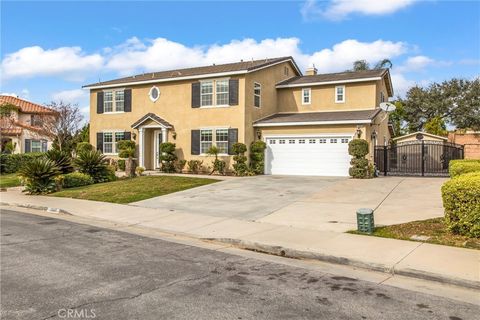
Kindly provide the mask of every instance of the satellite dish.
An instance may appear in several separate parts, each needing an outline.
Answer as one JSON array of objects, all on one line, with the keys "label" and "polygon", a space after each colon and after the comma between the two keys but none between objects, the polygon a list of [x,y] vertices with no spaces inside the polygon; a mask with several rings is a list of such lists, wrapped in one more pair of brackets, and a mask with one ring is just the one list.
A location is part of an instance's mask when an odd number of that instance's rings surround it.
[{"label": "satellite dish", "polygon": [[383,111],[387,112],[391,112],[395,111],[396,107],[394,104],[387,102],[382,102],[381,104],[380,102],[380,107]]}]

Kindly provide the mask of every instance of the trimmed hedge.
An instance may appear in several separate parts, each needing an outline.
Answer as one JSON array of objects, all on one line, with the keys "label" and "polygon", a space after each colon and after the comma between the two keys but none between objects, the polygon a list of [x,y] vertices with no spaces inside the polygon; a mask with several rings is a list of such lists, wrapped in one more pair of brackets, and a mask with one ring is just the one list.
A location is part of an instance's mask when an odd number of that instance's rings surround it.
[{"label": "trimmed hedge", "polygon": [[42,157],[46,154],[44,153],[33,153],[11,154],[5,154],[1,153],[0,156],[0,173],[3,174],[14,173],[18,171],[25,164],[37,158]]},{"label": "trimmed hedge", "polygon": [[472,237],[480,238],[480,172],[471,172],[459,176],[444,183],[442,187],[442,193],[443,205],[445,209],[445,222],[449,230],[456,234],[466,235]]},{"label": "trimmed hedge", "polygon": [[449,173],[452,178],[457,177],[463,174],[471,172],[480,172],[480,160],[464,159],[462,160],[451,160],[449,163]]},{"label": "trimmed hedge", "polygon": [[94,183],[93,179],[90,175],[78,172],[72,172],[74,173],[65,174],[63,177],[63,187],[66,188],[70,188],[84,186],[89,185]]}]

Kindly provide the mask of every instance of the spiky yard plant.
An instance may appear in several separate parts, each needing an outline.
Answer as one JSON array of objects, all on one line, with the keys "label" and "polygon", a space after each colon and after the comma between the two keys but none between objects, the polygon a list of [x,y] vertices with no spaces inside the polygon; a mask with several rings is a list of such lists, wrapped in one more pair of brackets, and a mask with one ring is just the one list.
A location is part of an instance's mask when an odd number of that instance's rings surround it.
[{"label": "spiky yard plant", "polygon": [[30,194],[42,194],[54,192],[57,188],[55,180],[55,177],[59,175],[60,171],[55,162],[44,157],[33,159],[22,166],[19,171],[18,174],[25,186],[25,190],[24,191]]},{"label": "spiky yard plant", "polygon": [[61,172],[62,174],[66,174],[70,173],[74,171],[74,169],[71,156],[68,152],[64,151],[61,151],[57,149],[52,149],[48,151],[45,154],[47,158],[55,163]]},{"label": "spiky yard plant", "polygon": [[95,150],[89,151],[83,151],[78,154],[74,161],[74,164],[77,168],[79,172],[84,173],[90,175],[94,179],[95,183],[110,181],[109,176],[108,161],[104,155],[100,152]]}]

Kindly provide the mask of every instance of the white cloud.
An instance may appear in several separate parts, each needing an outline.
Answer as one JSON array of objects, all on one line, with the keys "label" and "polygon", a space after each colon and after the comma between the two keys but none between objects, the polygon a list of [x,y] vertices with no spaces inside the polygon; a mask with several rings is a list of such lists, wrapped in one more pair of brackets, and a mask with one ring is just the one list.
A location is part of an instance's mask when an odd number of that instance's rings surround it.
[{"label": "white cloud", "polygon": [[402,42],[395,42],[380,40],[372,42],[362,42],[355,40],[346,40],[337,44],[336,44],[331,48],[321,50],[314,53],[306,58],[307,65],[314,64],[320,72],[330,72],[343,71],[352,67],[352,63],[357,60],[365,60],[371,63],[375,63],[383,59],[392,59],[402,55],[407,52],[408,48],[407,44]]},{"label": "white cloud", "polygon": [[63,47],[50,50],[46,50],[38,46],[32,46],[23,48],[15,52],[6,55],[1,64],[2,76],[5,79],[22,77],[27,78],[38,76],[62,76],[71,80],[82,80],[84,76],[94,70],[102,67],[104,59],[101,55],[97,54],[88,55],[83,52],[80,47]]},{"label": "white cloud", "polygon": [[161,38],[144,43],[136,38],[131,39],[114,49],[107,66],[123,75],[127,75],[140,71],[156,71],[187,67],[233,62],[242,60],[259,59],[270,57],[287,56],[293,56],[303,71],[310,64],[314,63],[320,72],[343,71],[350,68],[355,60],[364,59],[373,63],[386,58],[394,58],[403,54],[407,51],[408,47],[406,43],[380,40],[372,42],[362,42],[355,40],[346,40],[333,46],[310,54],[301,51],[299,38],[288,38],[266,39],[259,41],[253,39],[235,40],[222,45],[216,44],[210,46],[196,47],[188,47],[176,42]]},{"label": "white cloud", "polygon": [[23,90],[22,88],[21,94],[20,96],[25,99],[28,99],[30,94],[30,91],[28,89],[24,88]]},{"label": "white cloud", "polygon": [[326,4],[319,5],[316,0],[307,0],[301,9],[301,14],[305,20],[309,20],[321,18],[333,20],[341,20],[352,14],[356,13],[366,15],[383,15],[390,14],[406,7],[418,0],[333,0]]},{"label": "white cloud", "polygon": [[404,72],[413,71],[421,71],[427,67],[435,63],[435,60],[426,56],[421,55],[417,55],[419,56],[410,57],[405,61],[403,65],[399,66],[396,70]]},{"label": "white cloud", "polygon": [[289,38],[267,39],[258,42],[254,39],[234,40],[229,43],[221,45],[216,44],[208,46],[198,46],[188,47],[180,43],[163,38],[158,38],[144,43],[136,38],[131,38],[121,45],[112,50],[111,56],[107,64],[107,68],[115,70],[124,75],[132,73],[136,71],[151,71],[207,65],[215,63],[219,64],[244,60],[265,58],[274,56],[295,55],[300,55],[299,45],[300,41],[296,38]]},{"label": "white cloud", "polygon": [[56,101],[62,101],[68,103],[77,104],[86,100],[87,100],[88,96],[88,91],[80,89],[75,89],[71,90],[67,90],[56,92],[52,94],[52,99]]}]

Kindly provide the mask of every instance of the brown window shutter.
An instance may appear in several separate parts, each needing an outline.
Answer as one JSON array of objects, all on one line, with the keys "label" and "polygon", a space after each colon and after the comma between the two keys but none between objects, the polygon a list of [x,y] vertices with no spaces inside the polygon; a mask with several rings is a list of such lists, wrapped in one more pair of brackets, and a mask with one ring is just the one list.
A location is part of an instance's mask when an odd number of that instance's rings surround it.
[{"label": "brown window shutter", "polygon": [[238,105],[239,95],[239,80],[237,79],[230,79],[229,82],[229,105]]},{"label": "brown window shutter", "polygon": [[103,133],[101,132],[97,132],[97,139],[96,143],[97,147],[97,150],[103,153]]},{"label": "brown window shutter", "polygon": [[191,100],[191,104],[192,108],[199,108],[200,106],[200,82],[194,82],[193,84],[192,82],[192,86],[191,95],[192,93]]},{"label": "brown window shutter", "polygon": [[200,130],[191,130],[191,155],[199,155],[200,153]]},{"label": "brown window shutter", "polygon": [[131,112],[132,110],[132,90],[130,89],[125,89],[124,92],[124,112]]},{"label": "brown window shutter", "polygon": [[102,92],[97,92],[97,114],[99,114],[103,113],[104,109],[104,93]]},{"label": "brown window shutter", "polygon": [[228,130],[228,153],[229,155],[233,155],[235,154],[233,151],[233,145],[238,142],[238,129],[234,128]]}]

